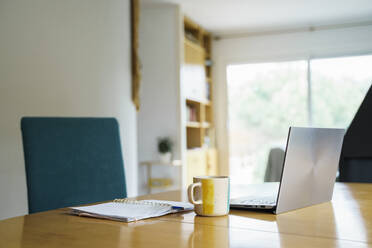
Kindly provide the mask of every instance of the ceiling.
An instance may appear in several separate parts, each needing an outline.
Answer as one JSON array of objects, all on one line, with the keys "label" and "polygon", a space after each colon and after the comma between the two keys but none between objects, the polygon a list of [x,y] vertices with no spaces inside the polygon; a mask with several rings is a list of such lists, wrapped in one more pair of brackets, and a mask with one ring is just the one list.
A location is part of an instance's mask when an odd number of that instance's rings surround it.
[{"label": "ceiling", "polygon": [[180,4],[183,12],[189,17],[211,32],[217,35],[263,32],[276,31],[286,29],[310,27],[328,25],[372,22],[372,0],[140,0],[144,3],[163,2]]}]

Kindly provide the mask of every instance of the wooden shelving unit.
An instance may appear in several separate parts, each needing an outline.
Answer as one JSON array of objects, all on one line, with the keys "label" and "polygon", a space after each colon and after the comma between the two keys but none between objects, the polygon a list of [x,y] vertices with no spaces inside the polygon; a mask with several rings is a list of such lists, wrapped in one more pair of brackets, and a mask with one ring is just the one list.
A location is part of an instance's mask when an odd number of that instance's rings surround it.
[{"label": "wooden shelving unit", "polygon": [[184,19],[184,56],[185,60],[184,62],[186,78],[185,82],[186,94],[186,135],[188,152],[187,156],[188,176],[189,184],[193,175],[207,175],[218,174],[217,165],[217,150],[215,149],[214,138],[213,101],[213,89],[212,68],[213,66],[211,53],[212,35],[190,19],[186,17]]},{"label": "wooden shelving unit", "polygon": [[[187,134],[187,145],[188,149],[214,146],[214,144],[210,144],[210,137],[212,127],[213,129],[212,84],[213,86],[212,75],[211,44],[212,39],[211,34],[206,31],[196,23],[185,17],[184,20],[184,30],[185,36],[184,40],[185,62],[186,66],[197,68],[199,68],[193,71],[202,74],[195,77],[199,79],[199,85],[194,85],[196,94],[194,96],[192,92],[186,96],[187,116],[186,132]],[[194,130],[197,128],[201,130]]]},{"label": "wooden shelving unit", "polygon": [[[155,166],[154,171],[154,176],[165,174],[171,178],[175,187],[185,187],[191,182],[192,176],[217,174],[217,150],[214,141],[215,125],[213,117],[213,108],[216,100],[213,95],[212,60],[212,36],[196,23],[187,18],[183,18],[181,8],[177,5],[161,3],[142,6],[141,27],[144,32],[140,32],[143,83],[141,87],[141,108],[138,114],[139,128],[139,161],[157,160],[156,141],[159,137],[167,136],[171,138],[174,143],[173,159],[181,160],[180,170],[173,170],[165,166]],[[170,180],[152,180],[149,184],[153,186],[168,185]],[[169,44],[173,44],[175,49],[170,49]],[[180,51],[185,56],[180,56]]]}]

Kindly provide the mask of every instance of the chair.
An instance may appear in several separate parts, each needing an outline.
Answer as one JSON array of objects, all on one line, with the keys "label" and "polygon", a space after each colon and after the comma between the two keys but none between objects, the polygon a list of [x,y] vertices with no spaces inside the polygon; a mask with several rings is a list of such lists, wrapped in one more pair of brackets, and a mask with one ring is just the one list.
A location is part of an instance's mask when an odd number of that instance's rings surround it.
[{"label": "chair", "polygon": [[119,134],[118,123],[115,118],[70,118],[24,117],[21,121],[28,194],[29,213],[32,213],[54,209],[115,199],[127,197],[124,170]]},{"label": "chair", "polygon": [[265,173],[264,181],[267,182],[280,182],[283,168],[284,159],[285,155],[285,151],[283,149],[279,148],[272,148],[269,153],[267,165]]}]

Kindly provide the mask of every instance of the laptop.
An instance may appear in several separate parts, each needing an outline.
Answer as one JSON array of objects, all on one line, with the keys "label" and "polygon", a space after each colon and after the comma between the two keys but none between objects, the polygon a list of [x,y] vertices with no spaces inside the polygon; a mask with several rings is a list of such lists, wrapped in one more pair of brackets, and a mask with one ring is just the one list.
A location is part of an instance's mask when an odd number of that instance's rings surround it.
[{"label": "laptop", "polygon": [[247,209],[266,209],[277,214],[304,207],[329,201],[332,199],[333,189],[336,178],[345,129],[290,127],[289,129],[283,165],[280,182],[268,183],[264,183],[261,185],[255,185],[254,190],[244,197],[235,198],[230,200],[230,204],[231,208]]}]

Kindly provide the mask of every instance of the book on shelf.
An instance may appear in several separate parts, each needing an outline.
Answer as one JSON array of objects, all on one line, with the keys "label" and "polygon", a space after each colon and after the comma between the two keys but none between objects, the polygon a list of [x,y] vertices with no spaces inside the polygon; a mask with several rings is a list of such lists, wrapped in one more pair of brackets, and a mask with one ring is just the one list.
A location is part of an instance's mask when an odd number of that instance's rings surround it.
[{"label": "book on shelf", "polygon": [[188,105],[187,104],[186,113],[187,121],[190,122],[196,122],[197,120],[197,112],[195,107]]}]

